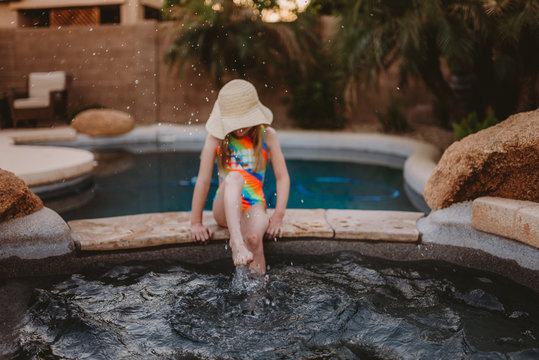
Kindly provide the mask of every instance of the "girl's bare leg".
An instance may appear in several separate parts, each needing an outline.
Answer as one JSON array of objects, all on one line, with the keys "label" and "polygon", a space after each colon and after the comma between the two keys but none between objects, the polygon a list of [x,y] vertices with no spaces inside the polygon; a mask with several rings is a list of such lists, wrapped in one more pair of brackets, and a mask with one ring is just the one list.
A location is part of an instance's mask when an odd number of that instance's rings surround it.
[{"label": "girl's bare leg", "polygon": [[250,269],[259,274],[264,275],[266,271],[266,265],[263,246],[263,238],[268,226],[268,218],[266,214],[264,204],[255,204],[247,209],[243,214],[241,220],[241,227],[243,238],[249,251],[253,254],[253,260],[250,264]]},{"label": "girl's bare leg", "polygon": [[225,178],[213,205],[213,211],[214,217],[219,225],[228,227],[230,238],[230,244],[232,251],[232,256],[235,266],[246,265],[253,261],[253,253],[247,248],[242,235],[240,223],[242,216],[241,192],[242,192],[245,180],[241,174],[237,172],[230,172]]}]

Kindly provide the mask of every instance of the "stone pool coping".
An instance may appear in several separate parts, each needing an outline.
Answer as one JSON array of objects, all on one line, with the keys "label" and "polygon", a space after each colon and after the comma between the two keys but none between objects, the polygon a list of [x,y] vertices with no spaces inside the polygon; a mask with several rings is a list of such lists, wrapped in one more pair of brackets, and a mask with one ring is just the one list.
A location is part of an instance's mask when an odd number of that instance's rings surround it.
[{"label": "stone pool coping", "polygon": [[[416,227],[416,221],[425,214],[420,212],[317,209],[288,209],[283,220],[283,239],[314,238],[330,240],[337,239],[414,242],[419,241],[419,233]],[[133,249],[168,245],[193,243],[190,232],[190,212],[167,212],[93,219],[75,220],[67,222],[79,247],[83,251],[104,251]],[[229,238],[228,230],[216,224],[210,211],[205,211],[203,215],[203,223],[209,227],[213,233],[212,241],[225,240]]]}]

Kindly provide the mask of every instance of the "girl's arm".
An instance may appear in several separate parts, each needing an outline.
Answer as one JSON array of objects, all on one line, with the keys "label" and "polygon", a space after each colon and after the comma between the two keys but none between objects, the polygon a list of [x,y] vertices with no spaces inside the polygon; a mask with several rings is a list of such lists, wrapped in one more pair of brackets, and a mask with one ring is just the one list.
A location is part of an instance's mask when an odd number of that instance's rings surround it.
[{"label": "girl's arm", "polygon": [[277,198],[275,209],[269,221],[269,225],[266,231],[266,237],[269,238],[282,237],[282,224],[288,200],[290,188],[290,180],[286,164],[276,132],[273,128],[269,127],[265,129],[266,140],[276,180]]},{"label": "girl's arm", "polygon": [[202,218],[204,206],[210,187],[218,139],[210,135],[207,135],[201,154],[199,171],[193,194],[191,210],[191,216],[190,220],[191,224],[191,231],[192,239],[197,242],[207,243],[210,239],[212,235],[211,230],[202,224]]}]

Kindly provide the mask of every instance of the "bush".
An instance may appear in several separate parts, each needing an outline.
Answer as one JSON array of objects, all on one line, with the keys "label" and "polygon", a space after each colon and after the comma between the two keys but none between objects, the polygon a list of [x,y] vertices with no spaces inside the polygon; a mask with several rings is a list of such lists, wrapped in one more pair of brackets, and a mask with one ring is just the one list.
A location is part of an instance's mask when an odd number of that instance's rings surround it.
[{"label": "bush", "polygon": [[316,64],[308,67],[305,73],[300,70],[299,66],[291,67],[287,77],[287,82],[289,86],[291,98],[288,114],[297,126],[307,129],[339,129],[344,127],[346,120],[341,114],[342,102],[337,86],[339,74],[334,69],[328,56],[321,51],[315,54]]},{"label": "bush", "polygon": [[379,122],[382,126],[384,132],[395,132],[399,133],[404,132],[409,128],[408,125],[405,112],[403,105],[393,98],[382,112],[374,112]]},{"label": "bush", "polygon": [[492,110],[489,108],[486,116],[483,121],[479,121],[478,115],[475,111],[471,113],[459,123],[452,123],[453,131],[454,129],[456,139],[459,140],[471,134],[487,128],[491,126],[496,125],[499,121]]},{"label": "bush", "polygon": [[309,129],[338,129],[343,127],[345,123],[345,119],[337,114],[335,100],[334,102],[335,94],[328,90],[323,81],[319,79],[310,79],[300,84],[296,84],[291,90],[293,97],[287,114],[292,118],[295,124],[302,128]]}]

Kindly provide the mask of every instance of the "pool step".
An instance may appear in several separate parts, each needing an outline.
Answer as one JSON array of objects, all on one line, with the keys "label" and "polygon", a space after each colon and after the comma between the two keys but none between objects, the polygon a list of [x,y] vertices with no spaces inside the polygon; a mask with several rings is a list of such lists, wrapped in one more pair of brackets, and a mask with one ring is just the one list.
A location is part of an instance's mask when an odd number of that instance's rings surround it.
[{"label": "pool step", "polygon": [[[301,238],[336,239],[414,242],[419,240],[419,233],[416,227],[416,221],[425,214],[418,212],[316,209],[311,210],[297,209],[288,209],[283,224],[283,238],[288,239]],[[107,251],[142,248],[175,244],[192,243],[190,232],[189,212],[167,212],[93,219],[73,220],[68,223],[82,251]],[[217,225],[210,211],[203,213],[203,222],[213,231],[213,240],[223,240],[228,239],[228,230]]]}]

